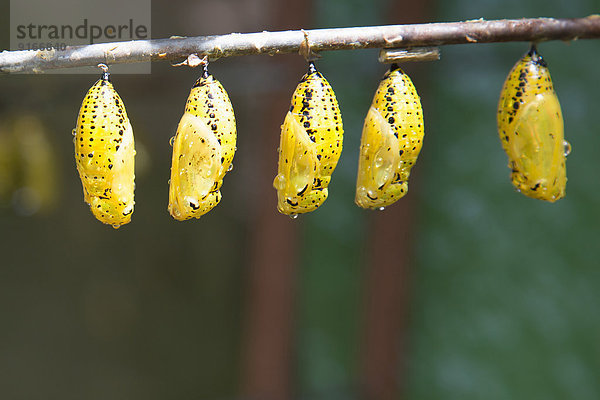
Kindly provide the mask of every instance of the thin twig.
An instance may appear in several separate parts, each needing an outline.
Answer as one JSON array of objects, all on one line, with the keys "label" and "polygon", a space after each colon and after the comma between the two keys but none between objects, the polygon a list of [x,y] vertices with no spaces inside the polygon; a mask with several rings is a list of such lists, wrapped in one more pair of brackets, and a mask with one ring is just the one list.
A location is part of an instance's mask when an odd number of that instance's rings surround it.
[{"label": "thin twig", "polygon": [[176,37],[165,39],[118,42],[68,47],[64,50],[6,51],[0,53],[0,73],[34,72],[39,73],[49,69],[92,66],[102,63],[108,64],[131,63],[165,60],[180,61],[192,54],[207,56],[212,60],[224,57],[258,54],[277,54],[298,52],[305,39],[305,33],[309,35],[311,51],[318,52],[333,50],[351,50],[367,48],[403,48],[417,46],[433,46],[456,44],[520,41],[536,42],[550,40],[567,40],[600,38],[600,15],[592,15],[585,18],[573,19],[561,19],[545,18],[487,21],[482,19],[462,22],[325,29],[250,33],[244,34],[234,33],[220,36]]}]

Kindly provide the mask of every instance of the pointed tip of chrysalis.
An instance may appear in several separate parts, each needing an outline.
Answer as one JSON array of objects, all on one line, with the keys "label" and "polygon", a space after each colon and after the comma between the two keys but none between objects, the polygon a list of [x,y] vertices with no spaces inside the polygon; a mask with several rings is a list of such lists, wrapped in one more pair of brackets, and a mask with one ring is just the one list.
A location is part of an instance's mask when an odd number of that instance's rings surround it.
[{"label": "pointed tip of chrysalis", "polygon": [[532,43],[530,49],[528,53],[528,55],[533,57],[533,56],[538,54],[537,51],[537,47],[535,43]]},{"label": "pointed tip of chrysalis", "polygon": [[202,78],[207,79],[209,77],[208,66],[208,62],[204,62],[206,63],[202,63]]},{"label": "pointed tip of chrysalis", "polygon": [[207,64],[202,64],[202,71],[201,76],[197,79],[195,83],[192,87],[193,88],[199,87],[204,85],[208,82],[211,77],[210,73],[208,71]]},{"label": "pointed tip of chrysalis", "polygon": [[96,66],[102,70],[102,72],[101,79],[103,83],[106,82],[110,82],[110,75],[108,65],[104,64],[105,63],[101,63]]},{"label": "pointed tip of chrysalis", "polygon": [[534,44],[533,42],[527,55],[531,57],[532,61],[536,64],[544,67],[548,67],[545,61],[538,51],[535,43]]}]

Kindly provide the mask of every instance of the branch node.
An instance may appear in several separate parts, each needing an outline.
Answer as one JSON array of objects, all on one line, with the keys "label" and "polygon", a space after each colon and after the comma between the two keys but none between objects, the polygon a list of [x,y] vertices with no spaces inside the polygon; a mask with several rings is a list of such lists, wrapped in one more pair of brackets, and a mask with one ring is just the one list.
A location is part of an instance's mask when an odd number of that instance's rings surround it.
[{"label": "branch node", "polygon": [[398,34],[391,36],[385,35],[384,33],[383,38],[383,39],[386,44],[386,46],[391,46],[389,47],[397,46],[403,39],[402,35]]},{"label": "branch node", "polygon": [[200,65],[207,65],[208,63],[208,56],[205,55],[202,59],[197,54],[193,53],[194,54],[190,54],[184,61],[174,64],[170,64],[174,67],[184,66],[188,66],[192,68],[194,68]]},{"label": "branch node", "polygon": [[311,47],[309,41],[309,34],[303,29],[300,31],[302,32],[304,36],[304,40],[303,41],[300,45],[298,53],[304,57],[307,62],[315,61],[321,57],[318,53],[314,52]]}]

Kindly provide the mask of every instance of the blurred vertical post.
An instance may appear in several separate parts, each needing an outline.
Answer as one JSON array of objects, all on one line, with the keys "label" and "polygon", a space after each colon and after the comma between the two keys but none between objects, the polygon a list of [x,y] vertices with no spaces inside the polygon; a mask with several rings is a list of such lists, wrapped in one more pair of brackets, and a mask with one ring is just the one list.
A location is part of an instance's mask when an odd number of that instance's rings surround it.
[{"label": "blurred vertical post", "polygon": [[[292,380],[294,355],[293,348],[295,293],[298,233],[298,223],[278,213],[276,207],[276,194],[272,184],[277,168],[277,149],[279,145],[280,127],[289,105],[291,96],[299,78],[305,71],[305,65],[300,58],[296,61],[292,56],[279,59],[282,68],[298,72],[289,74],[289,82],[281,82],[279,91],[261,97],[261,109],[264,113],[259,120],[264,121],[263,129],[257,129],[256,134],[262,134],[256,157],[260,179],[256,193],[261,197],[255,201],[258,217],[250,234],[250,253],[245,314],[244,346],[242,353],[241,393],[244,398],[266,400],[284,400],[293,398]],[[282,2],[275,0],[247,0],[258,1],[269,17],[266,29],[280,30],[307,27],[312,15],[311,2]]]},{"label": "blurred vertical post", "polygon": [[[370,240],[367,252],[369,261],[366,266],[366,292],[363,340],[362,369],[363,398],[371,400],[389,400],[401,398],[401,392],[406,354],[406,316],[412,249],[414,202],[414,197],[410,194],[382,212],[374,213],[370,223],[369,235]],[[426,20],[429,0],[424,2],[392,2],[388,14],[389,23],[397,24],[422,22]],[[403,68],[411,77],[418,68],[404,67]],[[412,176],[410,185],[414,188],[416,176]],[[422,97],[421,90],[417,88]]]}]

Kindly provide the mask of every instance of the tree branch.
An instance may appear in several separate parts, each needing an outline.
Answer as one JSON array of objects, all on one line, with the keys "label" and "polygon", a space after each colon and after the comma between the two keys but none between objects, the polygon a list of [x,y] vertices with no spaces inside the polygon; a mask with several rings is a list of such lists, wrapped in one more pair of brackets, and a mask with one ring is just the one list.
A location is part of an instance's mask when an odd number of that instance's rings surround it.
[{"label": "tree branch", "polygon": [[537,42],[551,40],[567,40],[600,38],[600,15],[592,15],[585,18],[573,19],[561,19],[545,18],[486,21],[482,19],[462,22],[364,27],[249,33],[244,34],[234,33],[219,36],[177,37],[166,39],[117,42],[68,47],[64,50],[6,51],[0,53],[0,73],[34,72],[39,73],[49,69],[94,66],[100,63],[112,64],[185,59],[189,54],[207,55],[213,60],[224,57],[258,54],[267,54],[271,55],[298,52],[305,39],[304,32],[308,34],[311,51],[350,50],[369,48],[402,48],[418,46],[432,46],[452,44],[483,43],[517,41]]}]

